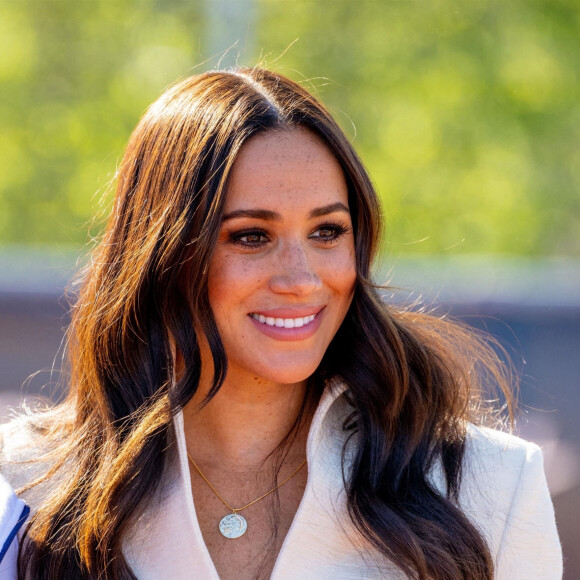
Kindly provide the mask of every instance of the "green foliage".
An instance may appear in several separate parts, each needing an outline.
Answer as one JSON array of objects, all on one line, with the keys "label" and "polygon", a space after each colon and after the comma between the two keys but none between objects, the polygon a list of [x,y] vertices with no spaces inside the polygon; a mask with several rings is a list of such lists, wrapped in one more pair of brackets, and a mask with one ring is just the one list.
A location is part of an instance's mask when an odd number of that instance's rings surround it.
[{"label": "green foliage", "polygon": [[78,244],[87,240],[86,223],[99,208],[99,201],[113,178],[127,138],[145,108],[168,84],[187,74],[192,62],[200,59],[197,40],[201,24],[195,12],[195,2],[190,2],[191,16],[186,26],[179,15],[151,1],[139,1],[137,10],[129,3],[102,1],[68,1],[38,2],[0,2],[0,84],[4,98],[0,103],[0,145],[4,154],[0,158],[0,242],[24,244]]},{"label": "green foliage", "polygon": [[[251,44],[233,50],[241,64],[252,65],[260,60],[316,90],[352,138],[382,196],[386,219],[388,247],[392,253],[494,253],[536,255],[580,255],[580,155],[579,151],[580,85],[578,78],[580,17],[575,0],[448,1],[308,1],[254,0],[235,0],[51,1],[0,2],[0,165],[0,243],[81,245],[86,239],[86,221],[101,208],[98,201],[112,179],[129,133],[146,106],[174,79],[217,66],[211,50],[224,50],[238,39],[251,38]],[[234,13],[238,29],[221,25]]]}]

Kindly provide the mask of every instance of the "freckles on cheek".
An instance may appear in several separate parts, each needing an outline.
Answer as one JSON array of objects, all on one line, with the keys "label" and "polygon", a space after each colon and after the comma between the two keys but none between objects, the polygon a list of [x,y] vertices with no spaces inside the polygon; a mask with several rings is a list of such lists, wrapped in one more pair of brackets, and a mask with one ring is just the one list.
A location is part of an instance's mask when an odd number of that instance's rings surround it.
[{"label": "freckles on cheek", "polygon": [[252,289],[260,286],[266,277],[266,268],[262,265],[246,263],[237,268],[235,273],[231,274],[238,280],[239,287],[243,286],[248,289]]},{"label": "freckles on cheek", "polygon": [[261,286],[266,277],[265,268],[256,264],[244,260],[240,260],[238,255],[231,255],[227,256],[223,256],[217,264],[210,269],[208,284],[209,284],[210,298],[215,303],[214,307],[219,308],[221,303],[227,302],[229,308],[249,297],[254,290]]},{"label": "freckles on cheek", "polygon": [[354,287],[356,280],[356,263],[353,255],[345,255],[342,260],[333,262],[328,264],[327,273],[327,279],[333,282],[333,285],[340,287],[346,290]]}]

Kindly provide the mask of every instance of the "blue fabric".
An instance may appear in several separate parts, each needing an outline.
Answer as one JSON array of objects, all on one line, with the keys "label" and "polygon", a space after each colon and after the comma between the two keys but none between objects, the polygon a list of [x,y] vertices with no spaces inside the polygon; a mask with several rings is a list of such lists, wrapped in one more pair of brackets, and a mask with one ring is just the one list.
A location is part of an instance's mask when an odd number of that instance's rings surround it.
[{"label": "blue fabric", "polygon": [[28,505],[24,504],[17,522],[5,539],[1,549],[0,550],[0,563],[3,560],[10,546],[17,534],[19,530],[29,516],[30,510]]}]

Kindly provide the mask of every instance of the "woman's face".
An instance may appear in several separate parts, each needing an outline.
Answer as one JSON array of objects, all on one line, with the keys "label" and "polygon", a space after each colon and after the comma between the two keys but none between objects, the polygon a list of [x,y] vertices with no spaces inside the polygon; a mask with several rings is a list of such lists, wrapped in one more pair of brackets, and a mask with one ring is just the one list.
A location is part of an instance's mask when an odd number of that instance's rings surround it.
[{"label": "woman's face", "polygon": [[242,148],[233,168],[226,196],[224,215],[218,242],[210,264],[208,284],[209,299],[229,362],[228,377],[258,378],[281,384],[296,383],[304,380],[314,372],[345,316],[352,299],[356,273],[354,241],[346,183],[340,165],[320,138],[305,129],[272,130],[254,137]]}]

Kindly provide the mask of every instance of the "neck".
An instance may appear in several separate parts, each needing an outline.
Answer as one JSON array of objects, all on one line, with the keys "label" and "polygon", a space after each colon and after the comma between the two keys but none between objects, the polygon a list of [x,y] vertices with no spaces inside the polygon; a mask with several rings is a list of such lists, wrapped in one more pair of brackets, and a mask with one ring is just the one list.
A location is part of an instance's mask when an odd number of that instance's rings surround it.
[{"label": "neck", "polygon": [[[237,377],[230,371],[218,393],[205,406],[201,404],[210,387],[210,381],[202,379],[198,391],[184,410],[185,432],[189,450],[196,461],[207,467],[218,465],[225,466],[234,471],[259,471],[279,444],[290,431],[296,420],[306,392],[306,381],[295,384],[279,384],[267,382],[256,377]],[[305,421],[298,432],[294,443],[288,452],[288,460],[299,461],[305,457],[306,438],[309,421]]]}]

